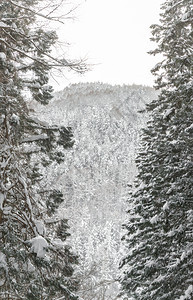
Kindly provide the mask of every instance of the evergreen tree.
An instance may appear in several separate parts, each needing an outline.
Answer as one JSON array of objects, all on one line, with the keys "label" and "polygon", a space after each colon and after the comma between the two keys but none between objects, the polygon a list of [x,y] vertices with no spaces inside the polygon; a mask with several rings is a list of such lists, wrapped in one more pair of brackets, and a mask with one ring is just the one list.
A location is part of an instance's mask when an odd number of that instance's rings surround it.
[{"label": "evergreen tree", "polygon": [[193,56],[192,52],[193,38],[192,32],[193,16],[193,9],[192,0],[168,0],[162,5],[161,24],[152,26],[153,40],[157,42],[158,46],[151,54],[163,54],[163,61],[155,66],[153,73],[157,76],[156,87],[160,92],[158,99],[147,106],[151,114],[151,119],[143,132],[141,145],[136,162],[139,172],[136,181],[136,188],[131,197],[132,208],[128,212],[129,218],[128,223],[124,225],[126,232],[123,238],[127,249],[127,253],[120,264],[123,270],[123,276],[121,280],[123,292],[131,299],[156,300],[178,300],[193,299],[193,257],[193,241],[192,237],[193,219],[193,105],[193,91],[192,87],[193,71]]},{"label": "evergreen tree", "polygon": [[[0,124],[0,266],[0,299],[32,299],[36,300],[43,299],[77,299],[73,292],[77,289],[77,282],[71,279],[73,272],[72,264],[77,263],[77,258],[66,245],[65,240],[68,235],[66,221],[54,219],[54,214],[59,205],[63,201],[62,194],[51,187],[47,190],[42,190],[41,183],[42,176],[40,171],[41,167],[46,165],[53,161],[61,162],[64,158],[63,149],[72,146],[73,142],[70,128],[52,126],[31,116],[28,107],[28,98],[35,100],[44,105],[52,98],[52,87],[48,85],[49,73],[52,67],[65,67],[82,72],[85,66],[75,62],[68,62],[64,59],[59,60],[51,56],[51,47],[55,44],[57,37],[55,31],[46,31],[36,26],[37,16],[44,17],[42,13],[36,13],[37,6],[40,1],[32,0],[22,0],[18,1],[2,0],[0,4]],[[52,19],[52,12],[56,10],[52,2],[49,13],[47,5],[47,19]]]},{"label": "evergreen tree", "polygon": [[117,281],[118,275],[118,265],[121,255],[120,239],[121,235],[120,229],[125,216],[125,203],[128,180],[132,182],[136,170],[134,162],[135,150],[138,143],[140,129],[147,119],[147,114],[139,114],[138,111],[145,109],[145,104],[155,98],[156,92],[151,88],[140,86],[114,86],[98,83],[79,83],[68,87],[57,93],[52,102],[44,108],[41,106],[37,111],[44,121],[52,120],[53,124],[58,120],[63,125],[70,124],[73,129],[75,144],[71,151],[66,152],[65,160],[60,167],[54,163],[46,169],[47,180],[51,185],[54,180],[58,187],[64,186],[63,192],[67,201],[61,205],[59,213],[65,216],[69,216],[72,234],[71,245],[79,256],[79,264],[76,269],[75,275],[80,279],[80,286],[78,292],[81,299],[104,300],[116,299],[119,290]]}]

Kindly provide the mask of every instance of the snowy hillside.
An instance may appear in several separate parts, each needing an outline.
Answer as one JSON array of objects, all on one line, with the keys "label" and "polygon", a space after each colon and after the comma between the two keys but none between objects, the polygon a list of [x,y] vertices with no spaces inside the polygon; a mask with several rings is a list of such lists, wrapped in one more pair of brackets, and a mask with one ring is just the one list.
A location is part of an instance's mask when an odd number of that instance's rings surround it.
[{"label": "snowy hillside", "polygon": [[134,177],[136,173],[136,169],[134,161],[139,138],[140,128],[144,126],[147,118],[146,113],[138,113],[145,108],[145,103],[149,102],[157,96],[152,88],[140,86],[113,86],[99,83],[74,84],[57,93],[48,107],[37,107],[37,113],[41,118],[54,124],[61,124],[72,127],[75,143],[72,149],[65,151],[65,162],[59,166],[53,165],[49,170],[47,176],[48,182],[62,189],[65,197],[65,203],[60,209],[59,214],[69,219],[72,234],[71,241],[74,249],[80,257],[80,264],[77,270],[77,275],[81,282],[80,296],[85,300],[115,299],[118,292],[117,278],[119,261],[121,253],[120,244],[120,239],[122,235],[121,225],[124,221],[127,196]]}]

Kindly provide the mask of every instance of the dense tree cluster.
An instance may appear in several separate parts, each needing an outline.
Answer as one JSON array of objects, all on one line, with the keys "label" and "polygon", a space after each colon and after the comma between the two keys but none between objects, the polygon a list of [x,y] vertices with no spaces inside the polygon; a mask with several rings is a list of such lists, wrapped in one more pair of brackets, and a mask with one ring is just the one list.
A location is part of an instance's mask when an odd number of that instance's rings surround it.
[{"label": "dense tree cluster", "polygon": [[[68,62],[64,59],[56,59],[51,56],[51,48],[57,40],[56,32],[44,30],[37,21],[37,17],[45,18],[38,5],[42,1],[30,0],[22,0],[18,1],[2,0],[0,4],[0,144],[0,299],[77,299],[73,292],[77,287],[77,282],[71,279],[73,272],[72,264],[77,263],[77,257],[73,255],[65,242],[68,235],[66,220],[60,220],[53,217],[56,209],[63,200],[61,193],[50,186],[42,190],[40,167],[46,166],[52,161],[62,162],[64,158],[63,150],[73,145],[71,132],[69,128],[53,126],[32,117],[28,108],[28,99],[37,101],[42,104],[47,104],[52,97],[52,88],[48,83],[51,67],[62,66],[79,71],[83,70],[80,64]],[[55,2],[47,2],[46,8],[47,12],[46,18],[52,20],[52,14],[57,6]]]},{"label": "dense tree cluster", "polygon": [[[51,104],[46,112],[45,106],[51,102],[53,89],[49,84],[50,71],[54,68],[62,67],[81,73],[85,71],[85,63],[67,60],[64,56],[53,57],[51,50],[57,41],[57,36],[54,30],[45,30],[44,24],[52,21],[63,22],[54,14],[64,1],[52,0],[0,0],[0,299],[49,300],[74,300],[80,297],[87,299],[113,299],[117,297],[117,261],[123,250],[120,246],[120,220],[123,214],[123,203],[128,186],[128,177],[131,182],[136,171],[134,160],[139,130],[146,121],[146,115],[139,115],[138,110],[144,109],[144,104],[148,103],[147,110],[151,118],[143,132],[136,163],[138,171],[134,189],[129,200],[128,221],[124,223],[125,234],[123,238],[125,246],[125,255],[121,262],[122,275],[121,279],[122,291],[119,295],[134,300],[193,300],[193,230],[193,70],[193,36],[192,32],[193,16],[193,7],[192,0],[166,0],[162,7],[160,25],[152,25],[152,40],[157,43],[157,47],[151,54],[161,54],[162,60],[152,71],[156,78],[155,87],[160,92],[157,99],[154,89],[135,86],[114,87],[98,83],[73,85],[63,91]],[[78,263],[78,259],[65,240],[70,236],[67,217],[71,216],[72,228],[75,232],[72,243],[80,257],[80,265],[75,274],[73,265]],[[69,125],[73,126],[76,142],[74,148],[67,153],[63,149],[70,148],[74,143]],[[55,121],[59,121],[62,126],[54,125]],[[62,192],[56,188],[62,187]],[[54,121],[50,124],[51,117]]]},{"label": "dense tree cluster", "polygon": [[38,108],[36,113],[45,121],[52,120],[53,124],[57,122],[63,125],[69,124],[72,128],[75,142],[73,148],[65,154],[65,161],[59,166],[54,162],[44,176],[51,185],[54,181],[62,190],[66,200],[60,207],[58,212],[61,216],[68,217],[72,235],[70,240],[73,248],[79,255],[79,264],[76,269],[75,275],[80,279],[80,287],[78,293],[82,299],[104,300],[115,300],[118,293],[118,266],[121,255],[121,225],[125,218],[125,214],[128,184],[132,182],[136,172],[135,162],[134,162],[140,129],[145,123],[147,119],[147,114],[141,114],[137,111],[145,109],[145,103],[149,102],[157,96],[153,88],[133,85],[129,86],[110,85],[97,82],[95,83],[82,83],[70,85],[62,91],[57,93],[51,103],[45,107]]},{"label": "dense tree cluster", "polygon": [[158,44],[157,49],[150,53],[155,54],[159,53],[163,55],[162,63],[157,64],[153,71],[156,76],[156,88],[160,90],[159,99],[146,106],[151,114],[151,119],[143,133],[141,145],[136,162],[139,170],[134,192],[130,200],[133,204],[133,208],[128,211],[128,221],[124,226],[126,232],[124,239],[127,250],[127,254],[122,261],[123,276],[121,280],[123,291],[130,299],[146,300],[178,300],[193,299],[193,260],[192,256],[193,252],[193,159],[193,91],[192,87],[193,73],[193,37],[192,33],[193,17],[193,6],[191,0],[168,0],[162,5],[161,24],[152,26],[153,40]]}]

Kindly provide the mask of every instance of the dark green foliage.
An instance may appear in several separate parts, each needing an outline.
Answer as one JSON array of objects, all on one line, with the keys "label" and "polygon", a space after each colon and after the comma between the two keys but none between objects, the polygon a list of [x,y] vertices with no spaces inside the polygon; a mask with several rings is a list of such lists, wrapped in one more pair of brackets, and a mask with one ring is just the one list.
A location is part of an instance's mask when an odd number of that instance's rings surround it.
[{"label": "dark green foliage", "polygon": [[146,107],[151,112],[151,120],[143,133],[140,149],[136,160],[139,171],[136,183],[136,189],[131,198],[132,208],[128,210],[129,218],[128,223],[123,226],[127,232],[123,238],[128,249],[127,254],[120,264],[123,269],[122,287],[123,292],[133,299],[142,300],[150,299],[155,300],[178,300],[193,299],[193,276],[192,261],[193,245],[192,239],[193,217],[193,140],[192,132],[193,125],[193,92],[192,88],[193,68],[193,57],[191,48],[193,43],[192,29],[193,19],[192,1],[174,1],[168,0],[162,5],[163,12],[161,16],[161,25],[152,25],[154,39],[158,44],[158,48],[152,54],[163,53],[164,57],[163,61],[154,68],[153,73],[157,76],[156,88],[160,90],[159,98]]},{"label": "dark green foliage", "polygon": [[64,201],[63,196],[63,195],[60,191],[56,190],[54,190],[50,192],[48,198],[47,196],[46,206],[47,204],[48,213],[49,215],[55,213],[60,204]]},{"label": "dark green foliage", "polygon": [[[62,194],[56,190],[46,193],[41,185],[43,170],[42,162],[48,165],[54,161],[61,162],[64,158],[63,149],[73,146],[71,129],[57,126],[52,126],[31,116],[28,106],[29,98],[46,105],[52,97],[52,87],[48,86],[49,74],[52,67],[62,65],[62,63],[51,56],[51,48],[57,40],[56,32],[43,30],[36,23],[36,5],[41,2],[30,0],[11,1],[3,0],[0,3],[0,132],[0,299],[53,300],[60,298],[72,300],[77,298],[74,294],[77,288],[77,281],[72,279],[73,265],[77,263],[77,257],[71,253],[70,248],[63,242],[68,235],[66,222],[55,220],[53,215],[63,200]],[[56,231],[60,225],[60,236]],[[48,220],[51,215],[53,220]]]},{"label": "dark green foliage", "polygon": [[68,236],[70,236],[70,235],[67,231],[69,228],[68,223],[67,225],[68,220],[66,219],[62,219],[60,224],[58,225],[57,232],[57,236],[63,241],[65,241]]}]

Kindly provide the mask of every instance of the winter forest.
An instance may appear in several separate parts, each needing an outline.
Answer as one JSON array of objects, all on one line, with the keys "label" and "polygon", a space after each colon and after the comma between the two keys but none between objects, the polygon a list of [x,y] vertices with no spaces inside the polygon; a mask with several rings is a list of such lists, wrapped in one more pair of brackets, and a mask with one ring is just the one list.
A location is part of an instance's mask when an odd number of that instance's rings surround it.
[{"label": "winter forest", "polygon": [[[113,85],[97,82],[70,84],[56,93],[50,83],[56,71],[84,74],[90,67],[84,59],[69,58],[59,40],[55,24],[65,24],[73,10],[65,9],[67,2],[63,0],[0,0],[0,229],[0,300],[173,300],[193,300],[193,29],[193,0],[165,0],[160,9],[160,19],[151,28],[151,39],[156,47],[148,55],[159,56],[160,60],[151,71],[155,79],[154,88],[142,85]],[[61,55],[56,55],[58,48]]]}]

